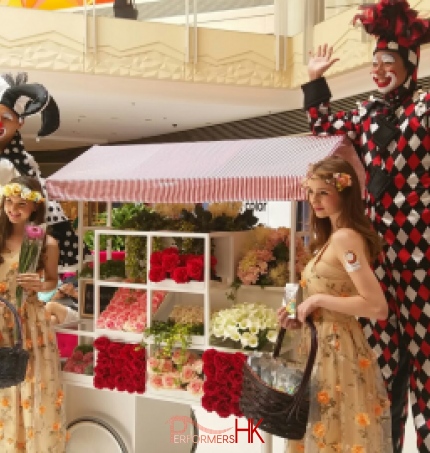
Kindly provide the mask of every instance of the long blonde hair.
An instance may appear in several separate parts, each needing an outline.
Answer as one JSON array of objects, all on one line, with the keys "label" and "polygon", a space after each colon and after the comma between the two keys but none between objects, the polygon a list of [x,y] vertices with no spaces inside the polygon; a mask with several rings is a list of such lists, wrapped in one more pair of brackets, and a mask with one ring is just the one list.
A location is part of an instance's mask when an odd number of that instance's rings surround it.
[{"label": "long blonde hair", "polygon": [[[314,177],[322,178],[322,180],[333,179],[333,175],[337,173],[345,173],[351,176],[351,185],[338,192],[341,200],[341,211],[337,221],[337,227],[351,228],[359,233],[365,241],[371,261],[375,260],[382,248],[382,241],[372,226],[369,220],[365,214],[365,210],[358,178],[354,168],[346,161],[338,157],[329,157],[311,165],[310,174]],[[329,218],[318,218],[311,209],[310,220],[311,241],[309,246],[312,253],[318,250],[327,242],[332,232],[332,226]]]}]

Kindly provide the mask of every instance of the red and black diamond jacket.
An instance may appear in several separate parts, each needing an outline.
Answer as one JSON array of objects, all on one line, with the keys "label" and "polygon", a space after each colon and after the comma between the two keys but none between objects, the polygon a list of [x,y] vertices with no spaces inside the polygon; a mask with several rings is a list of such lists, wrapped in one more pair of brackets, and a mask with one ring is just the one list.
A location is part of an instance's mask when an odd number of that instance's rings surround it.
[{"label": "red and black diamond jacket", "polygon": [[380,100],[371,97],[367,102],[358,103],[357,108],[347,112],[343,111],[332,113],[329,102],[331,94],[325,79],[321,77],[302,86],[305,96],[305,106],[312,133],[316,135],[347,135],[352,142],[365,168],[366,174],[366,188],[365,197],[366,211],[375,228],[385,241],[386,257],[393,267],[399,270],[406,269],[430,269],[430,177],[429,173],[430,161],[430,93],[417,90],[412,93],[405,93],[401,96],[392,94]]}]

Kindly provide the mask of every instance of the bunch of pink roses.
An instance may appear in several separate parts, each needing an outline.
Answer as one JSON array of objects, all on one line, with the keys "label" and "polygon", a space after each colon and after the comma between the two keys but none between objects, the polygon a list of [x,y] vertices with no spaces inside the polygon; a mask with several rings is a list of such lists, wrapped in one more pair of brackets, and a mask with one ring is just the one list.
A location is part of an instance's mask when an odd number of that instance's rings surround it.
[{"label": "bunch of pink roses", "polygon": [[203,363],[197,354],[186,350],[177,349],[172,352],[171,357],[167,357],[160,352],[149,358],[147,362],[148,381],[151,386],[156,389],[180,389],[185,390],[194,395],[198,395],[202,393],[203,383]]},{"label": "bunch of pink roses", "polygon": [[[147,319],[147,294],[146,290],[133,289],[127,288],[118,288],[105,310],[101,313],[97,321],[97,327],[101,329],[105,328],[108,329],[125,331],[130,332],[143,332],[146,327]],[[154,291],[152,294],[152,314],[156,313],[167,293],[164,291]]]},{"label": "bunch of pink roses", "polygon": [[[178,248],[174,247],[170,247],[160,251],[156,251],[151,254],[150,261],[149,279],[153,282],[159,282],[169,278],[173,279],[176,283],[187,283],[191,280],[199,281],[203,281],[204,277],[204,256],[192,254],[180,254]],[[215,257],[211,255],[211,260],[210,264],[212,277],[215,275],[215,268],[217,261]]]},{"label": "bunch of pink roses", "polygon": [[82,346],[77,346],[74,350],[71,356],[67,358],[66,362],[63,368],[63,371],[68,372],[80,374],[92,375],[94,371],[93,362],[93,351],[87,350],[89,351],[82,350]]}]

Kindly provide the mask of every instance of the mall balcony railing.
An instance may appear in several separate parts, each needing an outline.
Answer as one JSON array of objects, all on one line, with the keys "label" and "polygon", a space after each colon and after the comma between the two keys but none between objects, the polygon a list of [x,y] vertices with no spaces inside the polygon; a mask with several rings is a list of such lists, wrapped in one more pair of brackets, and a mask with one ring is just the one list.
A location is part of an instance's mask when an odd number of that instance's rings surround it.
[{"label": "mall balcony railing", "polygon": [[[372,47],[367,36],[358,28],[353,28],[351,22],[361,0],[85,0],[26,0],[26,8],[18,9],[1,6],[2,26],[0,33],[0,67],[64,70],[86,73],[158,78],[213,83],[294,88],[306,80],[306,62],[310,50],[317,44],[325,42],[332,44],[341,60],[331,71],[343,72],[368,63],[371,58]],[[410,0],[412,6],[430,17],[430,0]],[[33,10],[38,4],[41,9],[58,8],[54,11]],[[18,27],[16,23],[28,25]]]}]

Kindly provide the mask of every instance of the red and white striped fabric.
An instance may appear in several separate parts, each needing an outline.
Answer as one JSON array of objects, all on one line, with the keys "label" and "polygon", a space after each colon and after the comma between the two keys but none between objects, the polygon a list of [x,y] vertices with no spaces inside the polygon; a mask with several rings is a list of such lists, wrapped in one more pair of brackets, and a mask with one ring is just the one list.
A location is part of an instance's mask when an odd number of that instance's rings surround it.
[{"label": "red and white striped fabric", "polygon": [[[49,198],[60,200],[68,200],[167,203],[238,201],[299,200],[305,198],[301,184],[302,177],[306,174],[309,163],[315,162],[348,146],[343,144],[342,137],[293,136],[263,139],[228,141],[135,145],[95,146],[45,180]],[[352,148],[348,155],[355,154]]]}]

